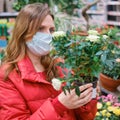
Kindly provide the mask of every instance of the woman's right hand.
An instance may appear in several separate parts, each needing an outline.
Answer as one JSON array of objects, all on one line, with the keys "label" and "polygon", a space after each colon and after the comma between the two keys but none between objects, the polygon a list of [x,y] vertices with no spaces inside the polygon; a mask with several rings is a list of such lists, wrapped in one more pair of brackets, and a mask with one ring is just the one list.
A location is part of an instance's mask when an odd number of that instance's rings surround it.
[{"label": "woman's right hand", "polygon": [[64,92],[63,92],[58,96],[58,100],[66,107],[69,109],[75,109],[80,107],[86,104],[90,101],[91,101],[92,97],[92,92],[93,88],[91,83],[89,84],[83,85],[79,87],[79,88],[81,92],[80,96],[77,96],[75,92],[75,89],[71,90],[70,93],[67,91],[65,96]]}]

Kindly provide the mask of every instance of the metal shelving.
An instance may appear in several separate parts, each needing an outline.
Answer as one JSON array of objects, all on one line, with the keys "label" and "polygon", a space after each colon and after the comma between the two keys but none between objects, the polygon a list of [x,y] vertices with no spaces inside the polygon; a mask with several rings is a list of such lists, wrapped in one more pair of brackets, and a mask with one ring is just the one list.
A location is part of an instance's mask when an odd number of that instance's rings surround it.
[{"label": "metal shelving", "polygon": [[106,12],[107,18],[106,22],[107,20],[107,24],[111,25],[120,26],[120,0],[116,1],[111,1],[107,2],[107,7]]},{"label": "metal shelving", "polygon": [[18,14],[18,12],[11,13],[7,12],[1,12],[0,14],[0,18],[16,18],[16,17]]},{"label": "metal shelving", "polygon": [[[97,24],[97,22],[99,23],[103,23],[103,22],[107,24],[112,25],[120,26],[120,0],[116,1],[107,1],[109,2],[105,1],[104,3],[104,0],[101,0],[101,3],[99,4],[103,5],[103,9],[100,9],[99,7],[99,11],[97,7],[97,10],[91,10],[91,9],[87,11],[88,14],[94,18],[94,21],[95,19]],[[8,12],[1,12],[0,14],[0,18],[16,18],[16,17],[18,14],[18,12],[10,12],[12,13]],[[103,18],[104,19],[99,19],[99,18]],[[87,2],[86,3],[87,5]],[[111,8],[113,9],[110,9]]]}]

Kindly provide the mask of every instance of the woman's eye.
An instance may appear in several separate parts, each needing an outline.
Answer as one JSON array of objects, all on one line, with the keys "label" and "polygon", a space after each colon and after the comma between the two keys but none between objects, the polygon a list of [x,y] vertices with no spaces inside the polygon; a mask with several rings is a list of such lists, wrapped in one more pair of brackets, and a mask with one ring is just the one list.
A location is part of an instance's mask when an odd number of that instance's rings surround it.
[{"label": "woman's eye", "polygon": [[50,33],[53,33],[55,30],[54,29],[50,29]]},{"label": "woman's eye", "polygon": [[43,31],[44,29],[45,28],[41,27],[40,26],[39,31]]}]

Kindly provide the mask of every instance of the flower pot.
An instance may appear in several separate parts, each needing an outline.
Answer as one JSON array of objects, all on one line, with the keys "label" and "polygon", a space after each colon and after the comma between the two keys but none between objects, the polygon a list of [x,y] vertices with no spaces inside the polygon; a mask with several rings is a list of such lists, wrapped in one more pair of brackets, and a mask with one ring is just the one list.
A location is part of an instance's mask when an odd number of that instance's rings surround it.
[{"label": "flower pot", "polygon": [[84,82],[81,82],[78,80],[75,81],[75,84],[79,86],[86,84],[91,83],[93,84],[93,88],[92,97],[93,99],[96,98],[97,92],[96,94],[96,89],[98,78],[97,77],[93,77],[92,83],[91,81],[88,80],[90,80],[90,76],[85,77],[87,76],[81,76],[84,78]]},{"label": "flower pot", "polygon": [[87,36],[88,36],[88,35],[87,31],[77,31],[73,32],[70,34],[74,35]]},{"label": "flower pot", "polygon": [[97,92],[97,90],[96,90],[98,78],[95,78],[93,82],[92,81],[93,87],[92,97],[93,99],[96,98]]},{"label": "flower pot", "polygon": [[76,85],[80,86],[85,84],[92,83],[93,84],[93,88],[96,88],[97,83],[98,79],[97,77],[93,77],[92,81],[91,79],[90,81],[91,77],[89,76],[83,76],[85,75],[81,76],[82,77],[84,81],[81,82],[80,80],[76,80],[75,83]]},{"label": "flower pot", "polygon": [[113,92],[117,90],[117,88],[120,84],[120,80],[115,80],[101,73],[100,76],[100,83],[102,86],[104,88],[109,91]]}]

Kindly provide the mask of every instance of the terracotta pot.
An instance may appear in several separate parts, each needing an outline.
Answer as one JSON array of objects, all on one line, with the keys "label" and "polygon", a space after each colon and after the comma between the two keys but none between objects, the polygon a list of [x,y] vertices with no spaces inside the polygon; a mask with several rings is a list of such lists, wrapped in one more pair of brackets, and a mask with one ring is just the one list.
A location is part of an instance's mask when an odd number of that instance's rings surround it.
[{"label": "terracotta pot", "polygon": [[77,31],[73,32],[70,34],[74,35],[87,36],[88,36],[88,35],[87,31]]},{"label": "terracotta pot", "polygon": [[101,73],[100,76],[100,83],[102,86],[104,88],[109,91],[113,92],[117,90],[117,88],[120,84],[120,80],[115,80]]}]

